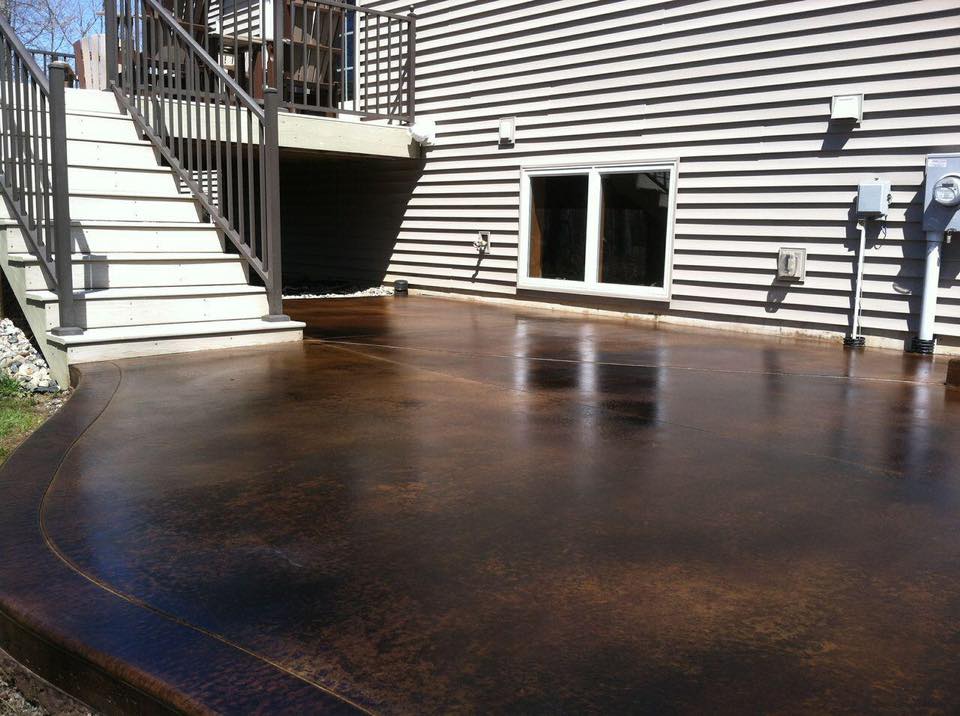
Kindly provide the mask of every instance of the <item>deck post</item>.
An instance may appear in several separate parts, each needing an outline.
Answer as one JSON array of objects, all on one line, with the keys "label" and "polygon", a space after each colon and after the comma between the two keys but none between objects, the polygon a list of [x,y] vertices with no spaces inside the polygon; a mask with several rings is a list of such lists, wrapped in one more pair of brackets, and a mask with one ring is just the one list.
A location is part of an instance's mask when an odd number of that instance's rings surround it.
[{"label": "deck post", "polygon": [[[284,59],[285,47],[284,43],[285,23],[285,4],[287,0],[272,0],[273,20],[273,41],[274,45],[273,74],[272,78],[268,77],[268,82],[276,89],[280,91],[281,99],[284,86]],[[295,101],[291,95],[290,102]],[[291,5],[291,14],[293,9]]]},{"label": "deck post", "polygon": [[111,91],[118,81],[118,33],[116,0],[104,0],[104,22],[106,77],[107,89]]},{"label": "deck post", "polygon": [[53,245],[59,316],[59,326],[49,331],[55,335],[77,335],[83,332],[77,323],[73,291],[72,251],[68,175],[65,102],[65,85],[67,73],[70,69],[68,63],[57,61],[49,65],[49,106],[53,235]]},{"label": "deck post", "polygon": [[269,313],[262,318],[267,321],[286,321],[290,318],[283,314],[282,297],[282,261],[281,244],[282,229],[280,197],[279,144],[278,118],[280,99],[278,88],[266,87],[264,91],[264,124],[263,155],[261,159],[264,163],[262,175],[263,183],[261,190],[265,192],[266,226],[265,265]]},{"label": "deck post", "polygon": [[407,116],[409,125],[413,125],[415,118],[415,87],[416,65],[416,16],[414,10],[414,6],[411,5],[408,15],[408,34],[407,41],[408,45],[407,58]]}]

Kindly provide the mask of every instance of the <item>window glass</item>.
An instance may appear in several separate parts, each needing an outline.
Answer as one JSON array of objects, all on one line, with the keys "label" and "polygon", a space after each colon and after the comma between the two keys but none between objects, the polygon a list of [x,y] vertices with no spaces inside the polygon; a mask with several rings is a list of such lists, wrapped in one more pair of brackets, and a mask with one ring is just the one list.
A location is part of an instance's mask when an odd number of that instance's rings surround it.
[{"label": "window glass", "polygon": [[531,211],[529,265],[529,277],[583,281],[585,276],[585,263],[588,192],[588,175],[583,175],[531,176]]},{"label": "window glass", "polygon": [[670,175],[668,171],[613,173],[601,175],[602,196],[598,277],[601,283],[640,286],[663,287],[668,218]]}]

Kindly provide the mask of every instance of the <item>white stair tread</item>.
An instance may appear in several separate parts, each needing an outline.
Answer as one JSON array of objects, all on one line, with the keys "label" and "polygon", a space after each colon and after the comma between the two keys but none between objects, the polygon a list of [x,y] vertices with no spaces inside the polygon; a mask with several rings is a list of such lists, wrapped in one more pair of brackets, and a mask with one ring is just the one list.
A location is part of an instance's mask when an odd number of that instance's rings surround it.
[{"label": "white stair tread", "polygon": [[112,119],[130,121],[129,115],[122,114],[119,109],[111,110],[97,110],[81,108],[72,108],[68,105],[65,109],[66,116],[76,116],[98,118]]},{"label": "white stair tread", "polygon": [[[75,197],[108,199],[127,202],[146,201],[159,201],[185,203],[193,203],[196,199],[191,195],[179,191],[172,185],[167,189],[160,191],[153,191],[135,190],[125,194],[123,190],[105,190],[99,191],[70,189],[71,198]],[[34,192],[24,192],[24,196],[33,196]],[[170,222],[156,221],[165,225]]]},{"label": "white stair tread", "polygon": [[108,139],[94,138],[76,137],[68,135],[67,139],[68,143],[75,143],[94,144],[112,146],[118,145],[136,147],[148,147],[152,148],[153,144],[147,139],[132,139],[116,138]]},{"label": "white stair tread", "polygon": [[[249,295],[264,294],[265,288],[243,284],[222,284],[224,285],[197,286],[146,287],[74,290],[75,299],[86,301],[176,297],[190,297],[232,295]],[[43,290],[25,292],[26,299],[38,303],[54,303],[59,299],[54,292]]]},{"label": "white stair tread", "polygon": [[166,193],[146,193],[142,192],[134,194],[123,194],[112,191],[70,190],[70,197],[89,197],[106,198],[127,201],[133,201],[141,199],[146,200],[159,200],[168,201],[187,202],[191,203],[195,201],[194,196],[176,191],[175,187],[171,187],[170,191]]},{"label": "white stair tread", "polygon": [[82,227],[146,229],[187,229],[192,230],[203,229],[216,230],[215,225],[209,222],[176,221],[170,222],[142,221],[87,219],[81,220],[73,219],[70,225]]},{"label": "white stair tread", "polygon": [[305,326],[303,322],[292,321],[270,322],[256,318],[250,319],[162,324],[87,329],[81,335],[58,336],[47,333],[48,342],[66,347],[102,343],[124,342],[157,339],[185,338],[201,336],[276,332],[302,330]]},{"label": "white stair tread", "polygon": [[[208,222],[182,222],[131,221],[90,219],[72,219],[70,227],[83,228],[91,228],[145,230],[161,230],[166,231],[180,229],[195,231],[203,230],[217,231],[216,226]],[[0,226],[7,227],[19,227],[18,221],[14,218],[0,218]]]},{"label": "white stair tread", "polygon": [[[178,262],[193,263],[216,261],[217,262],[234,262],[241,261],[242,257],[237,254],[229,254],[221,252],[124,252],[120,253],[98,253],[94,254],[78,253],[72,254],[72,263],[92,263],[96,262],[115,263],[135,263],[139,262],[160,263]],[[39,264],[39,258],[30,253],[10,253],[8,257],[9,262],[24,265]]]}]

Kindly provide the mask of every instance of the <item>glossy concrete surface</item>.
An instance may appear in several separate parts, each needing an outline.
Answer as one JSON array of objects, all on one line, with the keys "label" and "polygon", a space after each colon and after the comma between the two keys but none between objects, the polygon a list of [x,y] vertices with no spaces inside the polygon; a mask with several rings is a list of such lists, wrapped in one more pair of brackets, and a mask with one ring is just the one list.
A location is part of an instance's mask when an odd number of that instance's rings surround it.
[{"label": "glossy concrete surface", "polygon": [[[875,350],[852,354],[834,346],[684,330],[655,330],[643,324],[434,299],[410,298],[290,302],[290,313],[310,326],[304,345],[132,360],[84,368],[82,387],[62,421],[39,435],[64,457],[59,469],[37,466],[17,481],[4,469],[0,488],[19,495],[17,515],[32,501],[44,533],[22,538],[11,554],[36,554],[17,568],[22,586],[0,581],[0,607],[9,614],[15,589],[17,618],[43,634],[54,628],[89,660],[176,709],[305,714],[335,708],[383,713],[513,712],[548,713],[695,712],[956,711],[960,702],[960,395],[943,387],[947,363]],[[5,551],[13,536],[0,527]]]}]

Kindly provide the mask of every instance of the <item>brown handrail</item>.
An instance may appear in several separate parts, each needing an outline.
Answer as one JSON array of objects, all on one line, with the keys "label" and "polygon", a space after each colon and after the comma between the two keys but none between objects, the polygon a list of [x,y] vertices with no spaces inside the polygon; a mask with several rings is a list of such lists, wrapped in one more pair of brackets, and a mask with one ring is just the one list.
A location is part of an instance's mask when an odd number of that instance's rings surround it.
[{"label": "brown handrail", "polygon": [[279,185],[278,102],[270,100],[262,108],[196,40],[158,0],[105,0],[106,47],[118,47],[116,61],[110,60],[109,80],[120,102],[182,183],[196,198],[204,214],[218,227],[266,287],[269,303],[268,320],[287,320],[282,311],[281,244],[279,194],[271,189]]},{"label": "brown handrail", "polygon": [[37,258],[46,283],[58,296],[59,325],[50,331],[58,335],[80,334],[74,305],[71,228],[69,201],[65,98],[64,87],[69,66],[62,62],[51,62],[49,80],[6,20],[0,16],[0,119],[2,126],[0,137],[0,167],[3,171],[0,186],[17,220],[29,252]]}]

